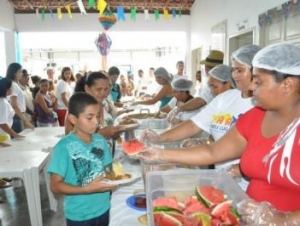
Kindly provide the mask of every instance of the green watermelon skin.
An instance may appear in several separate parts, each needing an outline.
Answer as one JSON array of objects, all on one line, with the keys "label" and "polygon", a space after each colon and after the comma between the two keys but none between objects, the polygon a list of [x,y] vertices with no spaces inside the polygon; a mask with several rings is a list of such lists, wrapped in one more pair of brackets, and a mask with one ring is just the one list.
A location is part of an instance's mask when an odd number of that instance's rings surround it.
[{"label": "green watermelon skin", "polygon": [[198,199],[200,201],[205,205],[208,207],[212,207],[216,205],[225,201],[225,197],[224,193],[220,190],[215,188],[212,186],[200,186],[196,187],[196,192],[195,192]]},{"label": "green watermelon skin", "polygon": [[155,226],[183,226],[183,223],[178,220],[174,217],[164,212],[156,212],[152,215],[154,215],[154,222]]}]

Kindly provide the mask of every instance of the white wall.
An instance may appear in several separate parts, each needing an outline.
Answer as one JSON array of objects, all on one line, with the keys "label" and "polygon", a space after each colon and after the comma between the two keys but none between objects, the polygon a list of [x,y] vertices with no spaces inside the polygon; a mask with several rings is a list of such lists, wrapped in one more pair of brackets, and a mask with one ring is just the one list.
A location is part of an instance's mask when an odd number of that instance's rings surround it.
[{"label": "white wall", "polygon": [[[286,0],[250,0],[196,0],[193,6],[191,13],[191,49],[194,49],[203,46],[204,50],[209,48],[211,36],[211,27],[223,21],[223,20],[227,20],[227,36],[235,35],[238,31],[236,24],[247,20],[248,22],[247,28],[255,27],[256,34],[258,34],[258,15],[270,9],[278,6],[288,1]],[[258,35],[255,35],[256,43],[258,43]]]},{"label": "white wall", "polygon": [[15,26],[14,23],[13,10],[8,0],[0,0],[0,31],[2,30],[6,31],[10,31],[14,30]]}]

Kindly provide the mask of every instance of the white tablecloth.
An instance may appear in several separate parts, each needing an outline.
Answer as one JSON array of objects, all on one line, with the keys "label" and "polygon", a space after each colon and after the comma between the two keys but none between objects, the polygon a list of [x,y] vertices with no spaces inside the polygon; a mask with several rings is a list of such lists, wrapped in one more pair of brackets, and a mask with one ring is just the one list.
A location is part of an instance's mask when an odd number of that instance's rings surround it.
[{"label": "white tablecloth", "polygon": [[[133,192],[138,189],[144,189],[143,181],[140,177],[139,179],[131,183],[122,185],[116,190],[112,194],[111,200],[110,221],[110,226],[141,226],[138,220],[138,217],[146,213],[146,211],[139,211],[129,207],[126,203],[127,198],[133,195]],[[139,162],[130,163],[127,157],[124,156],[121,152],[120,147],[117,147],[115,159],[123,158],[123,162],[122,162],[125,172],[140,172],[140,166]]]}]

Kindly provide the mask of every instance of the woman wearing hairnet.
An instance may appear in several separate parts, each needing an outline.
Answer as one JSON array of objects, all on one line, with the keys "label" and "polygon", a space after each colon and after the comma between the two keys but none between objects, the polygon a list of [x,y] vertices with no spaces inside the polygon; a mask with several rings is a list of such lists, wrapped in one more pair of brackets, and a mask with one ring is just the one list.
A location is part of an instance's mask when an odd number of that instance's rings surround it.
[{"label": "woman wearing hairnet", "polygon": [[212,144],[199,146],[185,151],[171,150],[163,151],[159,149],[153,150],[149,149],[144,153],[140,153],[143,158],[198,165],[209,164],[241,157],[241,171],[250,178],[250,183],[246,192],[251,199],[244,200],[238,205],[238,209],[244,221],[249,225],[268,225],[277,226],[300,225],[300,176],[299,172],[300,160],[299,144],[300,134],[300,61],[300,48],[290,44],[282,43],[268,46],[257,53],[253,60],[253,81],[250,86],[256,106],[239,118],[235,126],[219,140]]},{"label": "woman wearing hairnet", "polygon": [[154,72],[154,73],[156,80],[157,83],[162,86],[162,87],[158,93],[153,97],[147,100],[139,101],[134,102],[133,105],[139,105],[137,104],[148,105],[153,105],[159,101],[160,101],[160,108],[164,107],[173,97],[172,86],[171,88],[172,75],[169,74],[165,68],[161,67],[158,67]]},{"label": "woman wearing hairnet", "polygon": [[[184,122],[177,126],[159,135],[151,130],[146,131],[142,134],[142,138],[146,138],[155,143],[177,141],[192,137],[204,131],[210,134],[215,141],[219,140],[236,122],[239,116],[253,107],[252,99],[251,98],[252,94],[249,89],[252,79],[252,60],[254,56],[260,49],[260,47],[255,45],[248,45],[240,48],[233,53],[231,58],[232,60],[232,70],[228,67],[227,72],[227,76],[234,79],[237,89],[231,89],[217,96],[202,110],[196,115],[189,120]],[[227,168],[235,164],[238,164],[239,160],[232,160],[234,161],[215,162],[215,168],[219,169],[222,168]],[[193,139],[186,141],[183,145],[185,148],[188,141],[190,147],[191,145],[199,144],[198,140]],[[246,190],[248,183],[246,180],[242,179],[239,183],[242,189]],[[235,174],[240,176],[239,172]]]},{"label": "woman wearing hairnet", "polygon": [[[208,85],[211,91],[212,95],[214,97],[232,88],[233,86],[231,76],[231,69],[229,66],[225,65],[219,65],[212,69],[208,72],[210,76],[208,81]],[[197,109],[199,110],[178,113],[175,117],[168,115],[168,119],[171,125],[174,126],[178,124],[183,121],[189,120],[193,116],[198,113],[201,109]],[[177,101],[180,97],[177,91],[178,91],[182,90],[184,86],[186,86],[183,81],[179,81],[182,80],[186,80],[184,79],[178,79],[172,82],[172,87],[174,91],[175,89],[174,96],[176,97]],[[192,84],[191,80],[190,82],[190,86],[185,88],[191,88]],[[177,107],[180,105],[175,105],[177,106],[171,106],[173,107]],[[187,99],[184,103],[188,101]]]}]

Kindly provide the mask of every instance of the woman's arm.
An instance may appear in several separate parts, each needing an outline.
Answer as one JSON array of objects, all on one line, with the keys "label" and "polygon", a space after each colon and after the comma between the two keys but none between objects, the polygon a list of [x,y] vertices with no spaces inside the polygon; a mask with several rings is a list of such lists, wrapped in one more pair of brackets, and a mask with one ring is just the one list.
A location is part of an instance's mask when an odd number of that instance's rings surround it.
[{"label": "woman's arm", "polygon": [[147,161],[164,161],[174,163],[184,164],[191,165],[204,166],[239,158],[241,155],[247,144],[247,142],[243,136],[239,132],[234,125],[222,138],[215,142],[209,145],[205,144],[198,146],[189,148],[181,149],[162,149],[154,147],[149,147],[147,148],[139,154],[140,158],[144,159]]},{"label": "woman's arm", "polygon": [[191,120],[188,120],[160,134],[160,138],[159,142],[171,142],[178,141],[189,138],[201,132],[202,130],[202,129],[196,126]]},{"label": "woman's arm", "polygon": [[17,96],[11,96],[10,98],[10,102],[12,107],[17,115],[23,122],[25,126],[31,129],[34,129],[34,127],[26,118],[22,113],[18,105],[18,100]]},{"label": "woman's arm", "polygon": [[157,94],[153,97],[147,100],[142,101],[138,101],[134,103],[136,104],[151,105],[156,103],[162,99],[164,97],[170,95],[171,91],[171,86],[169,85],[164,85]]},{"label": "woman's arm", "polygon": [[39,95],[36,95],[36,103],[38,103],[44,112],[47,114],[51,113],[53,110],[53,108],[48,108],[46,103],[44,99],[41,95],[37,94]]},{"label": "woman's arm", "polygon": [[68,107],[68,103],[69,101],[67,97],[67,93],[66,92],[62,92],[64,93],[61,93],[61,97],[62,101],[65,105],[67,107]]},{"label": "woman's arm", "polygon": [[26,136],[22,136],[17,133],[6,124],[0,124],[0,128],[5,132],[11,136],[11,137],[16,138],[23,138]]}]

